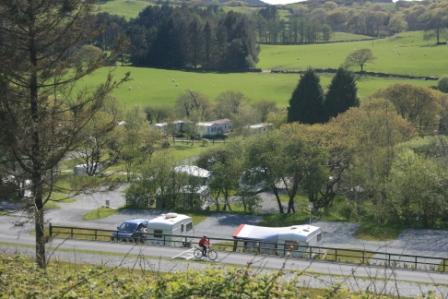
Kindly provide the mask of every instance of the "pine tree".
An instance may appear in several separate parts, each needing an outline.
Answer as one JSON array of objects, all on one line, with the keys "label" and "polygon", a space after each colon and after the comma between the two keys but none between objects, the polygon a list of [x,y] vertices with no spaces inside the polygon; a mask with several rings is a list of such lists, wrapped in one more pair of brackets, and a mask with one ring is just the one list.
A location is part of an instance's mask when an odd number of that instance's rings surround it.
[{"label": "pine tree", "polygon": [[311,68],[304,73],[299,82],[291,97],[288,109],[288,122],[294,122],[296,121],[308,124],[321,123],[325,122],[328,119],[325,112],[324,105],[324,98],[322,89],[319,82],[319,78]]},{"label": "pine tree", "polygon": [[357,96],[357,91],[356,82],[353,74],[349,71],[343,68],[339,68],[336,74],[333,78],[326,96],[325,103],[325,107],[327,114],[329,118],[334,117],[341,113],[346,111],[351,107],[359,106],[359,100]]}]

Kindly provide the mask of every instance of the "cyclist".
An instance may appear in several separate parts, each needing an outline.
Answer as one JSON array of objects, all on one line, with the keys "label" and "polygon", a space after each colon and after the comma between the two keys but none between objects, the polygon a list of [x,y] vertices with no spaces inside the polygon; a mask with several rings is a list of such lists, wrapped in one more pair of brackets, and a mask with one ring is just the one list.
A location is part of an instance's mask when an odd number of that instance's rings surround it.
[{"label": "cyclist", "polygon": [[202,255],[205,256],[207,255],[207,249],[208,249],[210,245],[210,241],[206,235],[205,235],[200,239],[199,244],[199,245],[202,249]]}]

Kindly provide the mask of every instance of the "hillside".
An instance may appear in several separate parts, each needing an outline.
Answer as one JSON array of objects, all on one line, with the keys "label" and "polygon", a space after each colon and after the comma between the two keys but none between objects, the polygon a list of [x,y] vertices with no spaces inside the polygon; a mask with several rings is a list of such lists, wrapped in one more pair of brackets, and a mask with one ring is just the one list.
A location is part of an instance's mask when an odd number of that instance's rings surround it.
[{"label": "hillside", "polygon": [[261,45],[260,60],[257,66],[264,69],[283,68],[305,69],[309,67],[320,68],[336,68],[343,63],[348,54],[357,49],[366,48],[370,48],[376,58],[374,62],[367,66],[367,70],[381,72],[399,74],[433,76],[440,76],[446,74],[448,69],[448,46],[434,46],[434,41],[430,40],[424,40],[422,31],[415,32],[406,32],[385,39],[379,40],[332,44],[296,45]]}]

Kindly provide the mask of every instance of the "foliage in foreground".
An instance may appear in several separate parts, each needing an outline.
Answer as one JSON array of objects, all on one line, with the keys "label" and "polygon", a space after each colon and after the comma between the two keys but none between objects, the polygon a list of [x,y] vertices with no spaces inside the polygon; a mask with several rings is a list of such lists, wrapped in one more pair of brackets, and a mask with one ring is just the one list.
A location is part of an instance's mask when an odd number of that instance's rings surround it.
[{"label": "foliage in foreground", "polygon": [[343,289],[338,287],[331,288],[327,290],[317,290],[298,288],[294,279],[284,282],[280,273],[269,275],[255,275],[248,269],[235,269],[226,271],[218,270],[208,270],[200,272],[192,271],[168,274],[162,274],[151,271],[138,270],[132,271],[96,266],[82,266],[70,264],[51,263],[45,272],[37,268],[31,260],[20,256],[0,256],[0,298],[148,298],[311,298],[381,298],[370,294],[354,295]]}]

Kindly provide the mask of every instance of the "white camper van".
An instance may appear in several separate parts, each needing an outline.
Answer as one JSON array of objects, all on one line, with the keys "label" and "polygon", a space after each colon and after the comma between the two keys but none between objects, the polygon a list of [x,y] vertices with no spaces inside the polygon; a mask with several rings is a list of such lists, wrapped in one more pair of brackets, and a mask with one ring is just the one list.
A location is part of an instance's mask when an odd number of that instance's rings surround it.
[{"label": "white camper van", "polygon": [[[192,235],[193,231],[193,227],[192,218],[186,215],[174,213],[166,213],[168,214],[163,214],[149,221],[147,227],[150,240],[149,243],[155,245],[160,245],[173,246],[177,247],[186,246],[185,242],[186,242],[185,238],[181,235]],[[172,237],[171,235],[176,235],[176,237]]]},{"label": "white camper van", "polygon": [[310,225],[298,225],[287,227],[265,227],[243,224],[242,224],[233,232],[233,237],[236,242],[242,242],[245,249],[263,254],[263,253],[281,255],[289,254],[298,257],[306,255],[308,246],[317,245],[321,238],[322,234],[321,229],[318,227]]}]

